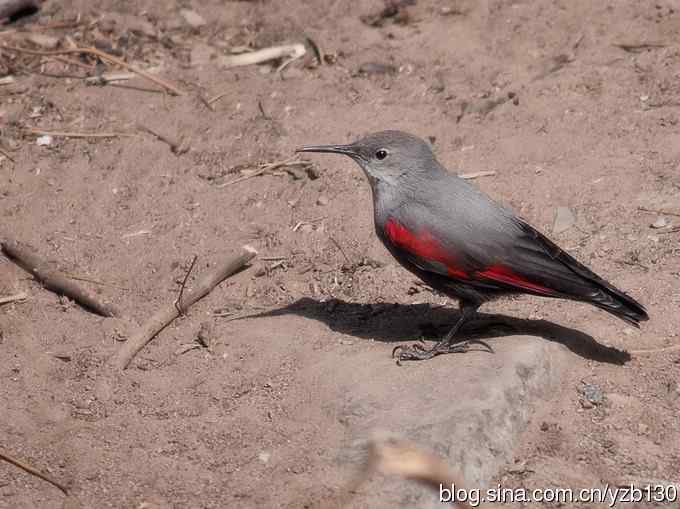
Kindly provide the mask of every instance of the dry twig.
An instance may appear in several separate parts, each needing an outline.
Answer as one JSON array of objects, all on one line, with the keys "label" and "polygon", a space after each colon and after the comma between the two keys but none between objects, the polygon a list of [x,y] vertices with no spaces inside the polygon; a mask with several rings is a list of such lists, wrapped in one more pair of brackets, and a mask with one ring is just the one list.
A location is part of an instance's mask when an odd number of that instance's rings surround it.
[{"label": "dry twig", "polygon": [[174,302],[175,307],[177,310],[180,316],[185,315],[185,309],[182,308],[180,304],[182,301],[183,294],[189,277],[194,267],[197,260],[197,255],[194,255],[191,262],[190,266],[186,273],[181,285],[179,293],[177,298]]},{"label": "dry twig", "polygon": [[478,172],[459,174],[459,177],[463,179],[475,179],[481,177],[491,176],[495,176],[497,172],[493,171],[480,171]]},{"label": "dry twig", "polygon": [[668,353],[668,352],[680,350],[680,345],[670,345],[670,346],[658,348],[638,350],[628,350],[628,353],[632,355],[644,355],[660,353]]},{"label": "dry twig", "polygon": [[0,147],[0,154],[1,154],[13,163],[16,161],[5,151],[5,150]]},{"label": "dry twig", "polygon": [[110,362],[118,369],[125,369],[138,352],[172,321],[180,315],[179,309],[186,310],[192,305],[210,292],[222,281],[244,267],[257,253],[252,247],[244,246],[236,256],[230,257],[212,271],[204,275],[196,284],[193,290],[184,292],[180,300],[160,309],[131,337],[123,345]]},{"label": "dry twig", "polygon": [[617,47],[627,52],[632,53],[639,53],[645,51],[645,50],[658,49],[666,47],[666,44],[662,43],[652,42],[644,42],[634,43],[614,43],[613,46]]},{"label": "dry twig", "polygon": [[46,135],[56,137],[79,138],[102,138],[125,137],[134,137],[136,134],[129,133],[107,132],[93,132],[89,133],[85,132],[50,131],[31,127],[27,127],[26,132],[39,136]]},{"label": "dry twig", "polygon": [[139,128],[145,131],[154,136],[158,139],[164,142],[170,146],[171,150],[174,154],[179,155],[186,153],[190,148],[189,144],[184,136],[181,137],[179,141],[176,140],[168,136],[161,134],[142,124],[138,124]]},{"label": "dry twig", "polygon": [[645,207],[639,206],[638,209],[639,211],[657,214],[660,215],[666,215],[671,216],[680,217],[680,213],[676,212],[674,212],[662,209],[650,209]]},{"label": "dry twig", "polygon": [[118,312],[112,305],[103,303],[96,297],[60,272],[50,268],[48,264],[31,252],[14,241],[5,241],[0,244],[2,252],[23,269],[30,273],[48,289],[71,298],[86,308],[102,316],[108,317],[117,316]]},{"label": "dry twig", "polygon": [[206,101],[206,103],[210,108],[214,110],[211,105],[229,93],[229,91],[225,91],[225,92],[220,93],[211,98]]},{"label": "dry twig", "polygon": [[287,160],[264,164],[258,169],[249,174],[218,185],[217,187],[224,187],[241,182],[260,175],[268,171],[270,171],[284,167],[297,166],[311,164],[307,161],[303,160],[297,160],[295,156]]},{"label": "dry twig", "polygon": [[114,56],[93,47],[84,47],[70,48],[54,51],[44,51],[32,50],[25,48],[3,45],[2,48],[10,51],[29,54],[39,56],[46,56],[51,57],[66,54],[90,54],[110,63],[117,65],[134,73],[162,87],[173,95],[184,95],[184,92],[172,84],[132,65]]},{"label": "dry twig", "polygon": [[39,471],[27,463],[8,455],[7,453],[0,451],[0,459],[1,459],[27,472],[28,473],[46,481],[58,488],[66,495],[68,495],[68,489],[62,484],[50,476]]},{"label": "dry twig", "polygon": [[288,58],[278,67],[277,72],[280,71],[293,61],[299,59],[307,53],[304,44],[297,44],[277,46],[261,49],[256,51],[222,57],[221,64],[227,68],[257,64],[268,61],[283,58]]},{"label": "dry twig", "polygon": [[0,297],[0,305],[1,305],[17,301],[22,301],[27,299],[28,295],[24,292],[20,292],[20,293],[2,297]]}]

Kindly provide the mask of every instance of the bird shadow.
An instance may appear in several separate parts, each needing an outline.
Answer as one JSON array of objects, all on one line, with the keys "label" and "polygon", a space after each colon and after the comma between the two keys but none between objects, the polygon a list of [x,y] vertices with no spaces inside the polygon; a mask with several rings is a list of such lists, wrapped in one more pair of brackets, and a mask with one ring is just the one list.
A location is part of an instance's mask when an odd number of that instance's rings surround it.
[{"label": "bird shadow", "polygon": [[[319,321],[327,325],[331,330],[356,337],[390,343],[422,339],[437,340],[443,337],[455,323],[458,312],[449,308],[426,303],[405,305],[394,303],[375,303],[371,304],[351,303],[336,298],[321,302],[306,296],[285,307],[248,315],[239,319],[282,316],[292,314]],[[462,339],[486,339],[517,335],[531,335],[564,345],[572,352],[586,359],[622,366],[632,358],[628,352],[598,343],[593,337],[583,332],[545,320],[521,319],[492,314],[479,313],[474,321],[465,324],[458,335]]]}]

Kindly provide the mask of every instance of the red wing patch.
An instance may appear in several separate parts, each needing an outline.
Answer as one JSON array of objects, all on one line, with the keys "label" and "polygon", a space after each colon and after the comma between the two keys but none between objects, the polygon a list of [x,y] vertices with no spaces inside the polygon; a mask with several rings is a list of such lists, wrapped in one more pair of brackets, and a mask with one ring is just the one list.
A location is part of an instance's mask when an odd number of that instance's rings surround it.
[{"label": "red wing patch", "polygon": [[446,266],[448,275],[459,278],[469,279],[468,273],[455,266],[452,256],[448,254],[441,244],[426,230],[422,230],[414,233],[409,230],[400,223],[391,217],[385,224],[385,230],[390,241],[395,245],[407,251],[412,254],[429,261],[441,263]]},{"label": "red wing patch", "polygon": [[426,229],[415,232],[410,231],[395,219],[391,218],[385,223],[385,230],[390,241],[395,245],[414,255],[431,262],[441,263],[446,267],[448,275],[455,278],[470,280],[486,280],[493,281],[528,291],[544,295],[555,295],[554,291],[546,287],[532,282],[524,277],[517,274],[511,269],[500,264],[492,265],[480,271],[476,271],[471,275],[455,265],[455,260],[433,236]]},{"label": "red wing patch", "polygon": [[515,273],[510,269],[501,265],[494,265],[476,273],[477,276],[513,286],[519,288],[545,295],[555,295],[554,291],[545,287],[531,282]]}]

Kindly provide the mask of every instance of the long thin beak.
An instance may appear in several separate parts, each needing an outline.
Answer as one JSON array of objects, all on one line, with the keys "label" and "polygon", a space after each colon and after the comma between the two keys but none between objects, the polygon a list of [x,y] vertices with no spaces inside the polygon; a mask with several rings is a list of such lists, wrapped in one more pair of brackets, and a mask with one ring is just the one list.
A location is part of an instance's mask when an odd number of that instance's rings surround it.
[{"label": "long thin beak", "polygon": [[304,146],[296,149],[295,152],[306,152],[329,153],[335,153],[342,154],[350,156],[357,155],[350,145],[317,145],[315,146]]}]

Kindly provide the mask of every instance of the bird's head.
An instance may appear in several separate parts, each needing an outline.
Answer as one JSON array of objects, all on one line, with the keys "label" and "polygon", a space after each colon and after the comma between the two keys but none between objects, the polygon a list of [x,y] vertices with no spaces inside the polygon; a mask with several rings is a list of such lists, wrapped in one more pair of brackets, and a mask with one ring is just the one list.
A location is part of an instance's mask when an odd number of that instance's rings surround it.
[{"label": "bird's head", "polygon": [[397,185],[408,182],[414,177],[426,177],[435,172],[442,170],[428,144],[423,140],[413,135],[398,131],[384,131],[369,135],[348,145],[328,145],[306,146],[297,149],[296,152],[315,152],[344,154],[356,161],[364,171],[372,184],[379,182],[390,185]]}]

